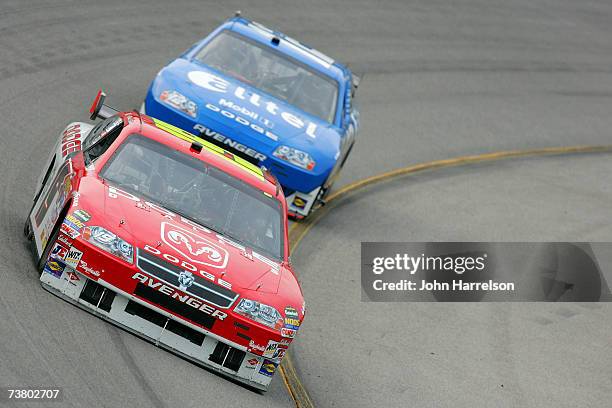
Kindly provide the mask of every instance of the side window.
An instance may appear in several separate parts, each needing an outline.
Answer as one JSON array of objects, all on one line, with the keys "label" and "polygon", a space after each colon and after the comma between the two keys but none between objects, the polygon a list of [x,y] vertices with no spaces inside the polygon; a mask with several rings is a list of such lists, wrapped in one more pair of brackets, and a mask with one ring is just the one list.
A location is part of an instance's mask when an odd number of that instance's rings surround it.
[{"label": "side window", "polygon": [[124,125],[123,120],[119,115],[114,115],[99,123],[92,130],[83,143],[83,150],[86,164],[89,164],[94,161],[104,153],[110,146],[121,132]]}]

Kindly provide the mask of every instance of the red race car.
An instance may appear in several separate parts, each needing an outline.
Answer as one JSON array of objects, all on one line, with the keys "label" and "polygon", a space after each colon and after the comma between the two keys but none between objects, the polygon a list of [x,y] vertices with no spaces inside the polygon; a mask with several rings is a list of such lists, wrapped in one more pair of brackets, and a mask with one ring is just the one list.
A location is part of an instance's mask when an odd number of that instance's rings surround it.
[{"label": "red race car", "polygon": [[279,183],[265,171],[202,139],[175,127],[137,112],[118,112],[104,104],[105,95],[100,91],[91,108],[92,119],[101,118],[99,124],[72,123],[63,132],[44,169],[24,232],[34,242],[42,286],[52,293],[123,328],[195,362],[204,365],[264,392],[304,318],[304,298],[290,263],[287,227],[287,205]]}]

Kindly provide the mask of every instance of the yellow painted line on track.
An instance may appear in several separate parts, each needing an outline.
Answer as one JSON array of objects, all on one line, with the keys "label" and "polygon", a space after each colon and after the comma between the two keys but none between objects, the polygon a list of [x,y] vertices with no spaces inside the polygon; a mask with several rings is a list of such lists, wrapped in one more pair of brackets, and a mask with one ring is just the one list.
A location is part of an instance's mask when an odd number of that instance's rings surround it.
[{"label": "yellow painted line on track", "polygon": [[[291,244],[291,252],[295,251],[301,241],[312,227],[342,199],[366,187],[382,182],[389,181],[395,178],[427,170],[448,168],[484,162],[491,162],[506,159],[542,156],[612,152],[612,145],[602,145],[586,146],[553,147],[523,150],[510,150],[432,161],[408,166],[386,172],[350,183],[329,195],[326,201],[327,205],[320,208],[303,221],[294,223],[289,230],[289,240]],[[279,369],[284,382],[289,393],[298,408],[314,408],[313,402],[298,375],[293,362],[291,353],[287,353],[283,360]]]}]

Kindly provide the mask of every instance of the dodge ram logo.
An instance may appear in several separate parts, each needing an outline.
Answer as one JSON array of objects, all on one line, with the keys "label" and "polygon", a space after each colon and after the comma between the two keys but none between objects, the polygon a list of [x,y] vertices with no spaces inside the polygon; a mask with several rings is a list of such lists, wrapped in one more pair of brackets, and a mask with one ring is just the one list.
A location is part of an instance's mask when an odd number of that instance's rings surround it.
[{"label": "dodge ram logo", "polygon": [[166,222],[162,222],[161,227],[161,237],[164,243],[165,243],[193,263],[206,265],[215,268],[226,268],[228,254],[226,250],[209,240],[193,231]]},{"label": "dodge ram logo", "polygon": [[187,271],[183,271],[179,274],[178,279],[181,291],[182,290],[184,290],[188,288],[193,284],[194,280],[193,274]]}]

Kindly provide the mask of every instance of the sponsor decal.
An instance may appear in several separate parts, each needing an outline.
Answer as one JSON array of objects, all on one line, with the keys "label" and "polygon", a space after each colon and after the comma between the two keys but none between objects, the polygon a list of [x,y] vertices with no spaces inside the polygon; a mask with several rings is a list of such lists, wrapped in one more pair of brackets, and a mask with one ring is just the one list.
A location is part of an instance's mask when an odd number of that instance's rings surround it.
[{"label": "sponsor decal", "polygon": [[173,224],[164,221],[161,224],[161,235],[162,241],[179,253],[185,258],[191,262],[204,265],[215,268],[221,269],[226,267],[227,263],[228,254],[226,250],[208,239],[194,232]]},{"label": "sponsor decal", "polygon": [[[64,181],[64,194],[62,196],[64,199],[69,192],[70,192],[72,185],[72,181],[70,177],[67,177]],[[72,167],[71,160],[70,163],[70,167]]]},{"label": "sponsor decal", "polygon": [[277,366],[277,364],[269,360],[265,359],[259,371],[259,373],[260,373],[266,376],[271,377],[273,376],[276,370]]},{"label": "sponsor decal", "polygon": [[284,348],[279,347],[276,351],[273,356],[274,359],[282,360],[284,357],[287,350],[288,349]]},{"label": "sponsor decal", "polygon": [[284,320],[286,329],[287,328],[297,330],[299,329],[300,323],[299,319],[286,317]]},{"label": "sponsor decal", "polygon": [[45,265],[44,270],[44,272],[46,272],[57,278],[61,278],[65,268],[65,264],[61,261],[56,259],[49,259]]},{"label": "sponsor decal", "polygon": [[305,200],[298,196],[295,196],[292,203],[296,208],[303,210],[305,207],[307,203]]},{"label": "sponsor decal", "polygon": [[[222,107],[231,109],[247,117],[251,120],[255,120],[260,122],[270,129],[274,128],[274,122],[270,121],[268,118],[262,117],[257,113],[248,109],[229,100],[222,98],[218,102]],[[278,141],[278,137],[273,134],[265,135],[269,137],[273,140]]]},{"label": "sponsor decal", "polygon": [[261,345],[259,345],[252,340],[250,340],[249,343],[248,351],[256,350],[262,352],[266,351],[265,350],[265,347]]},{"label": "sponsor decal", "polygon": [[66,219],[64,222],[64,224],[72,230],[76,231],[76,232],[80,233],[82,227],[75,223],[71,221]]},{"label": "sponsor decal", "polygon": [[74,192],[73,195],[72,207],[75,208],[79,206],[80,194],[79,192]]},{"label": "sponsor decal", "polygon": [[72,268],[76,269],[76,268],[80,261],[83,255],[83,252],[73,247],[71,247],[67,252],[65,259],[65,263]]},{"label": "sponsor decal", "polygon": [[79,230],[74,228],[67,223],[68,222],[63,222],[60,229],[61,233],[65,234],[66,235],[73,239],[77,238],[80,234]]},{"label": "sponsor decal", "polygon": [[67,272],[68,277],[70,282],[74,284],[73,282],[77,282],[81,279],[78,276],[78,274],[72,271],[68,271],[70,272]]},{"label": "sponsor decal", "polygon": [[292,340],[286,339],[281,339],[279,343],[281,346],[288,347],[291,343]]},{"label": "sponsor decal", "polygon": [[62,154],[62,158],[64,158],[69,154],[81,150],[81,130],[79,124],[75,124],[68,127],[62,134],[61,146]]},{"label": "sponsor decal", "polygon": [[150,212],[151,210],[151,208],[145,204],[139,201],[136,203],[136,207],[145,211]]},{"label": "sponsor decal", "polygon": [[263,357],[273,358],[278,348],[279,343],[275,341],[270,340],[263,353]]},{"label": "sponsor decal", "polygon": [[83,260],[82,259],[78,265],[77,269],[87,273],[94,276],[98,277],[102,274],[100,272],[94,269],[87,264],[86,261]]},{"label": "sponsor decal", "polygon": [[179,259],[173,255],[164,253],[160,251],[160,250],[149,245],[145,245],[143,249],[148,252],[162,257],[166,260],[186,270],[192,272],[196,272],[203,277],[209,280],[227,288],[231,290],[232,284],[220,278],[217,278],[212,274],[204,270],[199,269],[194,265],[185,261]]},{"label": "sponsor decal", "polygon": [[194,118],[197,116],[197,104],[180,93],[174,90],[164,90],[160,95],[160,100],[170,106]]},{"label": "sponsor decal", "polygon": [[54,258],[64,260],[68,249],[63,246],[59,243],[56,242],[53,247],[51,251],[51,257]]},{"label": "sponsor decal", "polygon": [[285,309],[285,315],[290,318],[295,318],[297,319],[299,317],[296,309],[290,306],[287,306]]},{"label": "sponsor decal", "polygon": [[84,223],[90,220],[91,219],[91,215],[86,211],[81,209],[78,209],[73,212],[74,217],[75,217],[83,223]]},{"label": "sponsor decal", "polygon": [[282,328],[281,329],[281,336],[289,338],[294,338],[297,330],[284,327]]},{"label": "sponsor decal", "polygon": [[69,247],[72,245],[72,241],[73,241],[70,237],[62,233],[61,232],[58,236],[57,240],[58,242],[63,244],[68,247]]},{"label": "sponsor decal", "polygon": [[250,369],[254,369],[257,365],[259,361],[257,359],[253,358],[248,360],[247,359],[245,367]]},{"label": "sponsor decal", "polygon": [[209,73],[201,71],[190,71],[188,75],[189,80],[195,84],[201,87],[212,91],[224,93],[227,92],[229,83],[225,80],[219,77]]},{"label": "sponsor decal", "polygon": [[180,292],[171,286],[164,283],[153,278],[140,273],[135,273],[131,278],[139,281],[143,284],[164,294],[187,305],[205,313],[220,320],[224,320],[227,316],[227,314],[205,303],[201,300],[188,294]]},{"label": "sponsor decal", "polygon": [[[312,122],[303,120],[299,117],[287,111],[283,110],[275,103],[271,101],[263,101],[260,94],[252,92],[247,92],[245,88],[236,86],[233,92],[234,96],[250,104],[255,107],[264,107],[268,115],[275,116],[279,116],[288,124],[298,129],[305,129],[305,134],[313,138],[316,138],[317,125]],[[230,83],[224,79],[204,71],[192,71],[187,74],[190,81],[196,85],[209,90],[222,94],[230,93]],[[252,119],[259,119],[259,115],[244,107],[235,104],[222,98],[219,103],[229,108],[239,112]],[[208,103],[206,107],[212,110],[216,110],[225,116],[231,118],[228,114],[234,114],[228,111],[223,111],[218,107]],[[252,126],[251,122],[247,121],[243,116],[235,116],[237,122],[248,126]],[[269,120],[265,118],[266,122],[261,121],[267,124]],[[239,122],[237,118],[242,119]]]},{"label": "sponsor decal", "polygon": [[70,215],[66,216],[65,221],[66,222],[72,227],[79,230],[83,228],[84,226],[83,222],[72,214],[68,214]]},{"label": "sponsor decal", "polygon": [[180,289],[182,290],[186,290],[188,288],[193,284],[195,279],[192,273],[187,271],[182,271],[179,275],[178,280],[180,285]]},{"label": "sponsor decal", "polygon": [[[237,123],[244,126],[248,127],[253,130],[275,141],[278,141],[278,136],[270,131],[265,129],[257,124],[251,122],[243,117],[225,109],[223,109],[216,105],[211,103],[208,103],[204,106],[211,111],[219,113],[223,116],[229,119],[233,119]],[[227,104],[227,101],[221,100],[220,103]]]},{"label": "sponsor decal", "polygon": [[253,149],[230,138],[212,130],[201,124],[197,124],[192,128],[203,137],[219,142],[245,154],[259,161],[263,161],[267,159],[267,156]]}]

